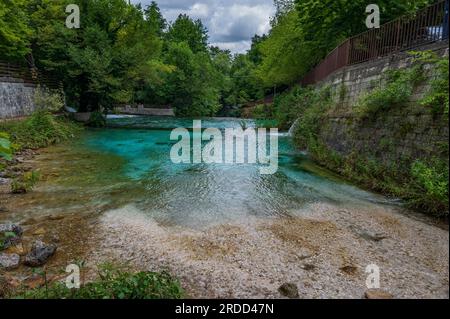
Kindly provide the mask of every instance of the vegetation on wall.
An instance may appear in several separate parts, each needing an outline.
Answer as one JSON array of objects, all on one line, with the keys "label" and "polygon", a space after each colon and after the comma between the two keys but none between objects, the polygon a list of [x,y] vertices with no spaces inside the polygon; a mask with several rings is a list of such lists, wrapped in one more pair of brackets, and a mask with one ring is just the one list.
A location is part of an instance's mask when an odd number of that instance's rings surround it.
[{"label": "vegetation on wall", "polygon": [[[436,144],[430,145],[437,157],[427,161],[406,157],[387,162],[382,160],[376,150],[368,147],[364,150],[358,148],[346,155],[341,154],[329,148],[321,139],[321,130],[328,111],[333,110],[342,98],[339,93],[337,99],[331,96],[329,88],[325,87],[319,89],[306,88],[293,90],[279,97],[275,104],[285,116],[284,123],[291,123],[300,114],[294,134],[294,140],[300,148],[307,149],[312,157],[321,164],[366,187],[394,196],[400,197],[406,200],[409,206],[437,215],[448,215],[449,206],[448,201],[448,177],[449,173],[448,152],[448,143],[439,148]],[[443,85],[445,73],[440,66],[448,64],[448,59],[437,58],[429,59],[431,52],[425,52],[420,54],[414,53],[416,61],[412,67],[388,72],[374,89],[362,95],[354,110],[355,117],[364,120],[356,122],[350,133],[356,135],[360,125],[367,125],[367,121],[376,121],[394,108],[404,107],[414,93],[416,86],[426,79],[431,78],[430,90],[425,93],[422,101],[435,101],[443,120],[447,119],[444,102],[448,100],[448,87]],[[382,140],[378,144],[389,157],[393,150],[389,140]],[[403,126],[391,128],[398,131],[399,137],[403,138],[411,128]],[[435,108],[423,111],[433,113]],[[424,107],[429,107],[423,102]]]},{"label": "vegetation on wall", "polygon": [[448,118],[449,104],[449,61],[448,57],[439,57],[434,52],[428,51],[424,51],[420,52],[413,52],[415,55],[417,60],[430,66],[428,73],[433,75],[430,81],[430,87],[423,98],[421,102],[422,105],[431,108],[434,114],[445,114]]},{"label": "vegetation on wall", "polygon": [[381,83],[372,90],[361,96],[355,108],[355,112],[361,119],[374,118],[381,112],[387,111],[392,108],[405,106],[404,104],[408,102],[418,84],[424,80],[423,72],[421,63],[407,69],[402,69],[390,70],[386,72],[381,80]]}]

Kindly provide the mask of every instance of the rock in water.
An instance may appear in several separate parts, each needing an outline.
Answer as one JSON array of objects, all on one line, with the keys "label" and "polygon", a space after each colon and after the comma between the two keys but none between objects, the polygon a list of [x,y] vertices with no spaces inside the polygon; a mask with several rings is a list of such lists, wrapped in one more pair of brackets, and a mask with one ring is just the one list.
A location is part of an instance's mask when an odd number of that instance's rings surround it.
[{"label": "rock in water", "polygon": [[391,294],[385,291],[378,289],[370,289],[365,292],[365,298],[368,299],[392,299],[393,297]]},{"label": "rock in water", "polygon": [[299,294],[298,289],[296,285],[292,283],[284,283],[284,284],[280,286],[278,290],[282,295],[292,299],[297,298],[299,298]]},{"label": "rock in water", "polygon": [[20,256],[16,254],[10,254],[0,253],[0,269],[8,270],[12,270],[18,268],[20,263]]},{"label": "rock in water", "polygon": [[52,244],[47,244],[39,240],[38,240],[33,243],[30,253],[25,256],[25,265],[32,267],[38,267],[44,265],[52,255],[56,252],[57,246]]},{"label": "rock in water", "polygon": [[12,224],[0,224],[0,249],[5,249],[11,246],[13,246],[19,243],[21,239],[20,238],[23,232],[22,228],[18,225]]},{"label": "rock in water", "polygon": [[22,235],[23,231],[22,227],[18,226],[20,225],[12,224],[0,224],[0,233],[4,233],[8,232],[15,233],[17,237],[18,235],[19,237]]}]

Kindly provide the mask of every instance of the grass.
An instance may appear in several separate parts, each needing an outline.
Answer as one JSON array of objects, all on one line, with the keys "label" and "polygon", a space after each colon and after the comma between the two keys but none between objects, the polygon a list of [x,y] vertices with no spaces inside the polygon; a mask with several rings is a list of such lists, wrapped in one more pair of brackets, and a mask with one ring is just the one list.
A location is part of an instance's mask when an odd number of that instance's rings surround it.
[{"label": "grass", "polygon": [[68,119],[64,117],[56,117],[47,111],[43,110],[37,110],[30,117],[24,120],[10,121],[0,123],[0,132],[4,132],[7,133],[15,151],[19,151],[25,149],[35,149],[45,147],[55,143],[61,142],[75,136],[81,129],[81,127]]},{"label": "grass", "polygon": [[185,294],[178,280],[166,272],[139,272],[133,273],[124,271],[117,267],[109,264],[99,266],[98,279],[81,286],[79,289],[74,288],[69,290],[64,283],[59,282],[35,289],[23,291],[15,294],[13,297],[17,299],[178,299],[183,298]]}]

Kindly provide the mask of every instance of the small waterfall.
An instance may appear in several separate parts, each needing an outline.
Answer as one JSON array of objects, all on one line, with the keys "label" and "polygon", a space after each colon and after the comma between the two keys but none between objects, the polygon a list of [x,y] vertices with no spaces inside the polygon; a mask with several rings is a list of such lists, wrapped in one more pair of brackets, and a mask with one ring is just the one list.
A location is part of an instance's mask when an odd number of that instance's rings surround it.
[{"label": "small waterfall", "polygon": [[288,132],[289,137],[290,136],[293,136],[294,133],[297,126],[298,126],[299,120],[300,119],[296,119],[290,128]]}]

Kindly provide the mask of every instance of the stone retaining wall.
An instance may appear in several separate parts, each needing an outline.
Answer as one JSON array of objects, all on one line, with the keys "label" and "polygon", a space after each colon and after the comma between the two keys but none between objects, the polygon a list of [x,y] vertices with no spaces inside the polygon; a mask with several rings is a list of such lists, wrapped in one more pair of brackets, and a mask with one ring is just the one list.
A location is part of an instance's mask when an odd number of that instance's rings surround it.
[{"label": "stone retaining wall", "polygon": [[[342,155],[348,155],[355,151],[358,155],[367,154],[386,163],[391,163],[400,159],[425,159],[442,156],[442,145],[448,144],[449,132],[448,121],[445,116],[433,114],[430,109],[418,103],[429,88],[429,79],[419,86],[409,101],[400,107],[395,107],[378,115],[373,119],[361,121],[357,117],[354,111],[354,107],[361,95],[380,84],[383,72],[391,69],[408,68],[412,63],[412,57],[407,52],[394,55],[369,62],[347,67],[331,75],[316,86],[330,85],[335,100],[339,100],[340,107],[326,115],[321,127],[320,139],[331,149]],[[448,56],[448,42],[423,47],[419,50],[432,50],[441,56]]]},{"label": "stone retaining wall", "polygon": [[35,89],[35,85],[23,83],[19,80],[12,81],[9,79],[0,78],[0,119],[5,119],[19,117],[28,115],[32,113],[35,108],[33,102],[33,98]]}]

